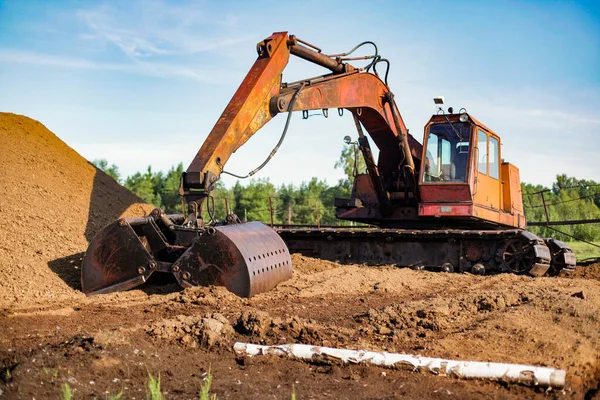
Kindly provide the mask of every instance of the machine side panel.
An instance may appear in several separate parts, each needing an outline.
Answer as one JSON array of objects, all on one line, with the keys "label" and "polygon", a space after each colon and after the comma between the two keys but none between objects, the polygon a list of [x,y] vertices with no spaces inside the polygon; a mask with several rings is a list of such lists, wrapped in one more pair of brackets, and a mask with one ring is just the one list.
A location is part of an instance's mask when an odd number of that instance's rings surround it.
[{"label": "machine side panel", "polygon": [[526,228],[526,219],[524,214],[524,210],[523,203],[519,169],[512,164],[508,163],[510,174],[510,191],[511,195],[510,200],[512,204],[512,213],[514,217],[513,225],[520,228]]},{"label": "machine side panel", "polygon": [[511,181],[512,177],[511,175],[510,164],[505,162],[501,166],[501,173],[502,195],[502,210],[508,213],[513,213],[513,207],[511,195],[512,193],[512,186]]},{"label": "machine side panel", "polygon": [[471,202],[472,200],[470,187],[468,183],[453,183],[433,184],[421,183],[419,187],[422,202],[427,203],[443,203],[466,202]]},{"label": "machine side panel", "polygon": [[523,208],[522,191],[520,181],[520,174],[518,168],[512,164],[508,163],[509,169],[511,199],[513,212],[523,212]]},{"label": "machine side panel", "polygon": [[513,219],[511,225],[520,228],[525,228],[526,224],[526,221],[523,210],[522,192],[521,188],[519,171],[517,167],[509,163],[506,162],[501,165],[502,193],[502,197],[503,211],[510,214]]}]

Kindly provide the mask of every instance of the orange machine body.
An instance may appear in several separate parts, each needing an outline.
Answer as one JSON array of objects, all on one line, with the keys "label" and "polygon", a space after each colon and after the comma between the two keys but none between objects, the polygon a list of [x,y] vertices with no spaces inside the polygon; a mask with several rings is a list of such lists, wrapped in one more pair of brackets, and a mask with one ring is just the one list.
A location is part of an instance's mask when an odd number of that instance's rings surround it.
[{"label": "orange machine body", "polygon": [[[526,220],[524,215],[519,173],[518,167],[502,160],[500,136],[468,114],[435,115],[425,126],[422,159],[426,161],[419,175],[419,186],[420,200],[418,213],[419,217],[429,217],[460,220],[476,220],[517,228],[525,228]],[[445,132],[434,133],[436,126],[445,126]],[[464,137],[459,137],[458,129],[462,129]],[[435,171],[427,170],[435,165]],[[461,174],[457,173],[455,169],[461,169]],[[461,115],[466,121],[460,122]]]}]

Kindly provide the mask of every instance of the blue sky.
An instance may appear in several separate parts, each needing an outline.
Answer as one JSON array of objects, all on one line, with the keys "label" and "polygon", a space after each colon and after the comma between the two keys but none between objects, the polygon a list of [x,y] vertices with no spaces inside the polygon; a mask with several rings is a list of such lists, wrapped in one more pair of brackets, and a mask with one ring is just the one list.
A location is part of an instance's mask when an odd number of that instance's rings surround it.
[{"label": "blue sky", "polygon": [[[327,53],[344,52],[363,40],[376,41],[382,55],[391,61],[389,83],[404,119],[412,134],[420,141],[424,124],[435,110],[431,98],[443,94],[448,105],[465,108],[502,137],[504,158],[520,167],[522,181],[549,185],[559,173],[600,181],[600,3],[556,1],[423,1],[302,1],[73,1],[0,0],[0,110],[27,115],[40,121],[87,159],[103,158],[119,166],[125,176],[152,166],[154,170],[165,170],[181,161],[187,167],[256,58],[255,44],[276,31],[287,31],[321,47]],[[341,118],[333,111],[328,119],[316,116],[302,121],[300,114],[293,117],[288,135],[278,154],[256,177],[268,177],[276,184],[301,182],[315,176],[334,184],[343,172],[333,168],[347,134],[356,136],[350,113]],[[226,169],[243,175],[261,163],[276,143],[285,122],[281,115],[260,131],[230,159]],[[284,73],[284,82],[321,74],[321,69],[293,59]],[[232,185],[236,180],[225,176],[225,184]]]}]

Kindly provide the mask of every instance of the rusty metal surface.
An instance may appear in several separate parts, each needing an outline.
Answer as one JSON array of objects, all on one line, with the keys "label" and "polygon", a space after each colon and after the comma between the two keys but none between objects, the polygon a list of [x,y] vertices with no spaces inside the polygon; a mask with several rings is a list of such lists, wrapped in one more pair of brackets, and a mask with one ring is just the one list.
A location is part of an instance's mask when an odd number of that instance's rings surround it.
[{"label": "rusty metal surface", "polygon": [[428,183],[421,182],[420,185],[421,200],[425,203],[472,202],[471,186],[467,183],[448,183],[446,182],[442,184],[431,183],[427,182]]},{"label": "rusty metal surface", "polygon": [[179,283],[185,287],[198,285],[221,285],[241,297],[249,297],[272,289],[279,283],[292,277],[292,265],[288,249],[282,239],[270,228],[259,222],[217,226],[213,235],[204,235],[196,239],[190,247],[173,265],[174,274]]},{"label": "rusty metal surface", "polygon": [[106,227],[93,238],[85,255],[81,275],[83,292],[89,295],[125,290],[141,285],[155,272],[173,274],[183,287],[195,285],[223,285],[238,296],[248,297],[274,288],[279,283],[292,277],[292,267],[289,252],[284,242],[274,230],[259,222],[223,225],[205,229],[186,227],[174,223],[183,221],[180,215],[166,216],[158,211],[150,216],[120,220]]},{"label": "rusty metal surface", "polygon": [[93,239],[90,243],[83,260],[81,280],[83,292],[89,295],[94,294],[111,292],[129,289],[144,283],[153,271],[152,264],[154,260],[138,237],[131,225],[120,220],[102,229]]},{"label": "rusty metal surface", "polygon": [[380,174],[374,159],[369,143],[368,139],[363,133],[361,124],[356,113],[353,113],[353,117],[359,138],[358,139],[358,146],[363,155],[363,159],[366,165],[367,170],[371,185],[375,192],[380,210],[382,214],[386,215],[391,213],[391,205],[389,196],[384,186],[384,182]]},{"label": "rusty metal surface", "polygon": [[[379,149],[378,168],[382,174],[390,174],[397,171],[398,166],[402,164],[403,156],[397,127],[393,124],[392,106],[397,113],[396,104],[385,101],[386,95],[390,90],[380,78],[370,73],[348,73],[350,74],[335,75],[326,80],[317,81],[303,89],[293,106],[294,111],[330,108],[345,108],[354,112]],[[273,104],[281,105],[277,111],[287,110],[286,105],[290,104],[295,89],[282,89]],[[409,141],[409,147],[413,155],[417,154],[415,164],[420,161],[421,153],[421,145],[415,141]],[[401,130],[406,136],[408,141],[409,136],[398,112]]]},{"label": "rusty metal surface", "polygon": [[205,173],[209,171],[218,176],[221,172],[222,167],[237,148],[247,141],[249,137],[272,118],[269,109],[269,100],[272,95],[279,91],[281,82],[281,73],[287,64],[289,57],[289,50],[286,42],[288,36],[286,32],[275,33],[257,46],[263,46],[265,51],[256,61],[241,84],[204,143],[188,167],[187,172]]},{"label": "rusty metal surface", "polygon": [[408,229],[364,229],[342,228],[317,229],[313,228],[295,229],[278,228],[277,233],[281,235],[291,252],[296,252],[315,257],[343,263],[363,263],[371,265],[395,265],[407,267],[417,266],[438,269],[450,262],[455,271],[469,271],[477,264],[482,264],[487,272],[509,272],[503,257],[508,243],[516,241],[529,249],[528,258],[529,264],[514,273],[545,274],[550,264],[550,253],[539,237],[528,232],[515,229],[499,230],[441,229],[412,230]]},{"label": "rusty metal surface", "polygon": [[544,240],[551,254],[552,261],[549,273],[551,275],[558,275],[563,269],[568,270],[574,269],[576,265],[576,256],[568,245],[561,241],[550,238],[544,239]]}]

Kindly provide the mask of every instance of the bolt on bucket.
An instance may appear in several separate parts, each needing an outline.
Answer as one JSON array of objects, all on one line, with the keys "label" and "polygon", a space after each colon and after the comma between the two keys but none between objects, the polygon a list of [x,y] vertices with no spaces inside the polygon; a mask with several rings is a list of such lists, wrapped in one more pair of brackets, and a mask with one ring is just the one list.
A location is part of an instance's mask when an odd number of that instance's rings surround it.
[{"label": "bolt on bucket", "polygon": [[224,286],[238,296],[247,297],[273,289],[277,284],[292,277],[291,259],[286,245],[274,230],[259,222],[225,225],[206,228],[191,228],[178,225],[184,218],[179,215],[165,215],[159,211],[146,217],[122,219],[106,227],[93,238],[84,257],[82,272],[82,291],[88,295],[126,290],[144,284],[153,273],[171,273],[182,287],[215,285]]}]

